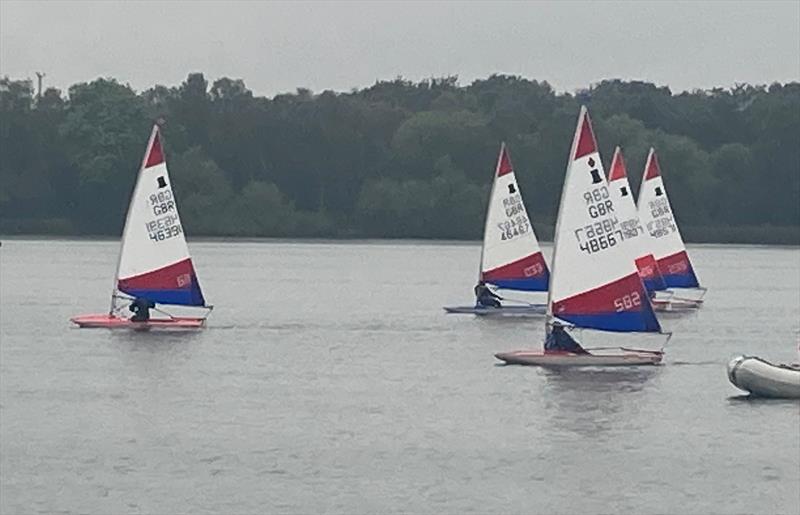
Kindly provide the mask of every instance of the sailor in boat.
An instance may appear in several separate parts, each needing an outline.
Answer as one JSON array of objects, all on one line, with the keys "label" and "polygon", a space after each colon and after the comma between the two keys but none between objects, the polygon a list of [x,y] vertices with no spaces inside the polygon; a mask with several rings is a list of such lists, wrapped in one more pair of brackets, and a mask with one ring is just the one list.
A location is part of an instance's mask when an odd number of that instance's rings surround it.
[{"label": "sailor in boat", "polygon": [[129,310],[135,314],[129,319],[134,322],[147,322],[150,318],[150,309],[155,308],[155,303],[145,298],[137,297],[133,301],[129,307]]},{"label": "sailor in boat", "polygon": [[476,296],[476,306],[481,307],[489,307],[498,308],[502,307],[500,300],[504,300],[500,296],[491,291],[484,281],[480,280],[473,290]]},{"label": "sailor in boat", "polygon": [[569,335],[562,324],[554,322],[550,331],[545,340],[544,347],[545,353],[552,352],[567,352],[575,354],[589,354],[589,352],[582,348],[573,337]]}]

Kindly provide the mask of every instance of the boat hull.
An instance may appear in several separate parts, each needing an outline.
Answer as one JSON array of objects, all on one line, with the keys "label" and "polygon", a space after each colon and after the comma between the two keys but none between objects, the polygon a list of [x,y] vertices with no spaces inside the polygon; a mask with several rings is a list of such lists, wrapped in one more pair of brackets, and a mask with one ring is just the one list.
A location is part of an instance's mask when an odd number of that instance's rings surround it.
[{"label": "boat hull", "polygon": [[471,314],[481,316],[515,316],[519,317],[534,316],[542,316],[546,314],[546,305],[542,304],[531,304],[533,305],[505,306],[499,308],[489,307],[467,306],[447,306],[443,308],[447,314]]},{"label": "boat hull", "polygon": [[789,398],[800,399],[800,367],[792,367],[784,365],[775,365],[757,357],[745,356],[738,356],[729,362],[727,369],[728,378],[733,385],[740,389],[748,392],[753,396],[773,398]]},{"label": "boat hull", "polygon": [[141,330],[186,330],[199,329],[205,326],[205,318],[189,317],[177,317],[169,319],[151,319],[146,322],[135,322],[128,319],[107,314],[90,314],[88,315],[82,315],[71,318],[70,321],[81,328],[95,328],[118,329]]},{"label": "boat hull", "polygon": [[702,300],[680,299],[657,299],[651,300],[654,310],[658,312],[674,312],[693,311],[702,307]]},{"label": "boat hull", "polygon": [[494,354],[496,358],[508,364],[547,367],[574,367],[595,366],[604,367],[637,366],[657,365],[661,363],[663,354],[659,352],[648,352],[626,351],[615,354],[576,354],[561,352],[545,353],[541,351],[521,350]]}]

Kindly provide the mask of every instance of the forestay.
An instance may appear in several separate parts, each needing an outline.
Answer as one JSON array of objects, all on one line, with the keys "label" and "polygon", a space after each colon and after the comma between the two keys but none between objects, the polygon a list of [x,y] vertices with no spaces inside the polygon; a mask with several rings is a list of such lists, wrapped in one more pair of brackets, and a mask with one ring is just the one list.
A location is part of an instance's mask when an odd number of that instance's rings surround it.
[{"label": "forestay", "polygon": [[481,279],[500,288],[530,291],[548,291],[549,271],[540,248],[522,198],[505,144],[502,144],[495,172],[486,218],[481,263]]},{"label": "forestay", "polygon": [[648,291],[665,290],[667,287],[658,267],[656,260],[648,248],[649,238],[640,221],[627,176],[625,162],[620,147],[616,147],[613,157],[608,178],[610,196],[618,211],[617,215],[624,238],[625,244]]},{"label": "forestay", "polygon": [[660,168],[655,151],[651,148],[647,159],[638,199],[638,211],[640,219],[644,225],[650,241],[649,246],[655,257],[667,287],[695,288],[700,286],[687,253],[662,180]]},{"label": "forestay", "polygon": [[557,219],[551,280],[548,303],[549,315],[580,327],[614,331],[660,331],[660,327],[633,261],[622,243],[625,237],[619,216],[618,206],[610,194],[588,114],[584,106],[581,110],[571,150]]},{"label": "forestay", "polygon": [[116,287],[119,291],[134,297],[143,297],[157,303],[192,306],[204,306],[205,302],[186,243],[162,147],[159,129],[156,124],[152,131],[145,155],[136,183],[125,222],[116,277]]}]

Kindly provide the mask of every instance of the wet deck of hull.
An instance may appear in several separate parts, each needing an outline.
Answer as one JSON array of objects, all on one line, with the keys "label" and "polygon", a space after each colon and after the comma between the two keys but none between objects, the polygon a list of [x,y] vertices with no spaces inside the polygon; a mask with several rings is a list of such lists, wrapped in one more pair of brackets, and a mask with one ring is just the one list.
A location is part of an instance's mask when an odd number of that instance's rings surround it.
[{"label": "wet deck of hull", "polygon": [[662,362],[661,353],[637,352],[627,352],[616,354],[582,354],[560,353],[546,353],[539,351],[521,350],[494,354],[496,358],[508,364],[519,365],[551,367],[592,366],[610,367],[623,366],[635,366],[656,365]]},{"label": "wet deck of hull", "polygon": [[504,306],[499,308],[487,307],[465,306],[447,306],[443,308],[447,314],[470,314],[482,316],[541,316],[546,314],[546,305],[542,304],[534,304],[527,306]]},{"label": "wet deck of hull", "polygon": [[82,328],[130,329],[133,330],[182,330],[199,329],[205,326],[205,318],[187,317],[177,317],[170,319],[151,319],[146,322],[135,322],[128,319],[107,314],[91,314],[78,316],[71,318],[71,322]]}]

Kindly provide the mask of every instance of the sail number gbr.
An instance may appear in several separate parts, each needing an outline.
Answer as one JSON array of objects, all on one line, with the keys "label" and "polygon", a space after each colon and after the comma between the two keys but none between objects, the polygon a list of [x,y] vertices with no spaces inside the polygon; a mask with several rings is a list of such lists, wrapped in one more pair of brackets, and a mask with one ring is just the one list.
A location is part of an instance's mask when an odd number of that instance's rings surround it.
[{"label": "sail number gbr", "polygon": [[651,212],[652,220],[647,223],[647,229],[651,236],[655,238],[661,238],[667,236],[677,231],[677,227],[674,221],[667,198],[662,197],[649,202],[648,206]]},{"label": "sail number gbr", "polygon": [[170,189],[167,189],[150,195],[149,198],[150,206],[152,211],[155,216],[159,216],[176,210],[176,208],[172,193]]},{"label": "sail number gbr", "polygon": [[583,197],[586,202],[588,213],[592,219],[608,215],[614,212],[613,202],[610,198],[609,192],[607,186],[602,186],[584,192]]},{"label": "sail number gbr", "polygon": [[501,241],[509,241],[530,231],[530,223],[527,217],[520,195],[517,193],[502,199],[503,211],[506,217],[505,221],[496,224],[499,231]]}]

